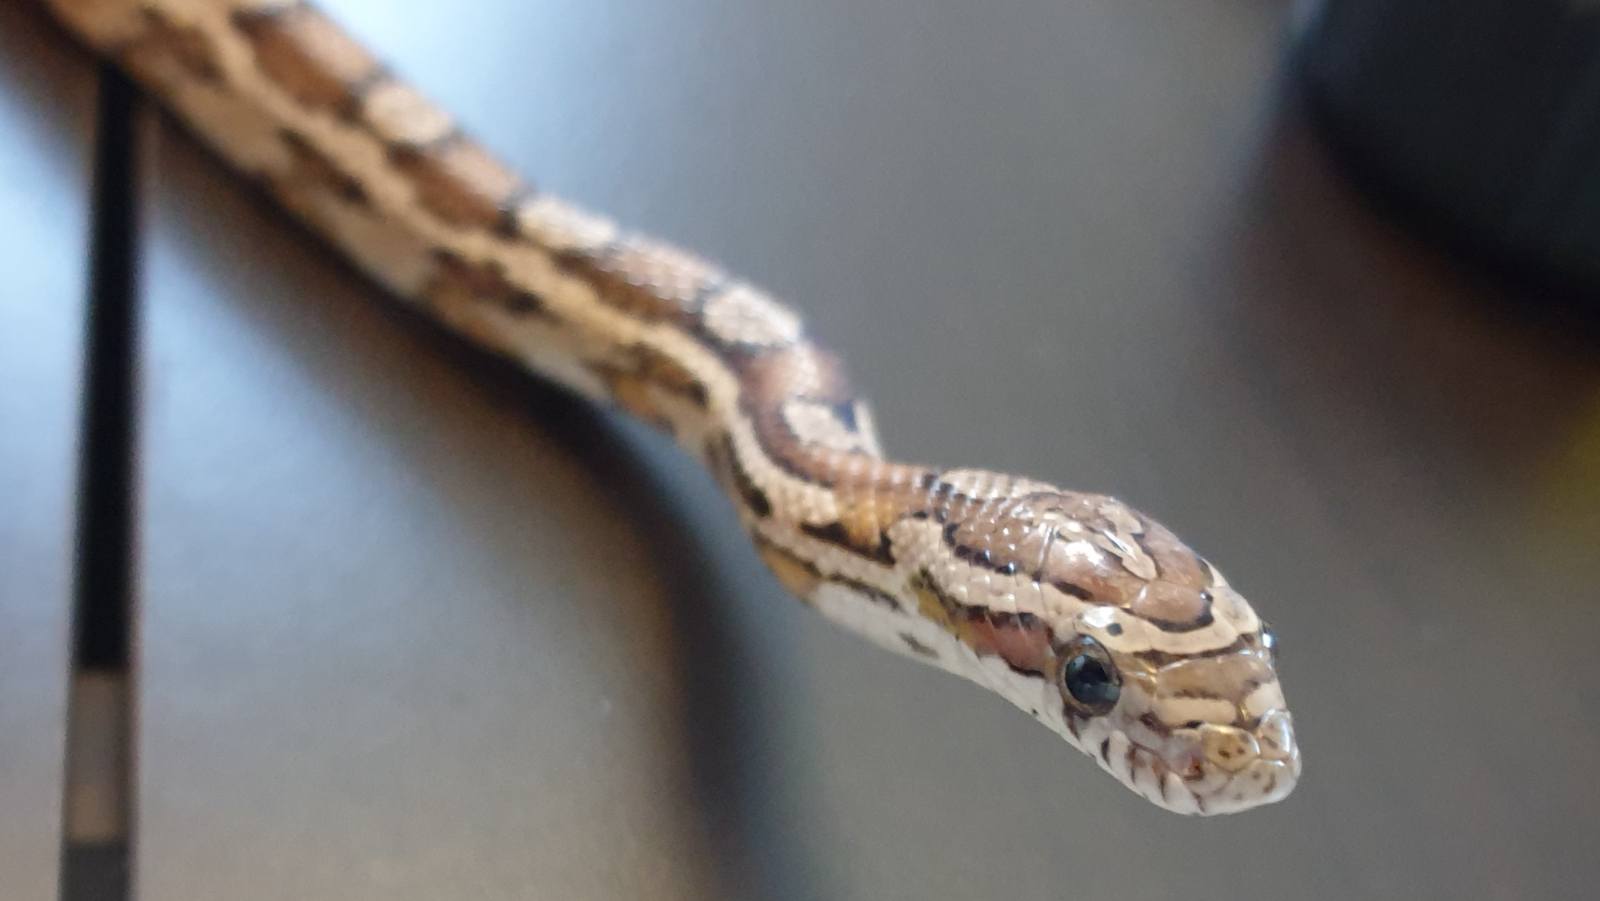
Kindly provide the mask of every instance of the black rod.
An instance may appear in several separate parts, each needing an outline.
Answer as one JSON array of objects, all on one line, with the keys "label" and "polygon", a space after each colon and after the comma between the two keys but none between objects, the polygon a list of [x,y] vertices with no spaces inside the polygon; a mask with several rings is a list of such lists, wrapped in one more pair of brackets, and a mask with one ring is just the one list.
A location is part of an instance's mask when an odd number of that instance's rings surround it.
[{"label": "black rod", "polygon": [[93,184],[87,349],[78,516],[78,562],[75,596],[74,660],[76,669],[128,669],[133,548],[132,509],[134,394],[136,239],[135,145],[133,130],[134,89],[124,76],[108,66],[102,70]]},{"label": "black rod", "polygon": [[132,749],[131,640],[134,554],[134,474],[137,331],[136,296],[138,234],[134,87],[120,72],[103,64],[100,74],[92,189],[85,360],[84,365],[73,622],[72,675],[67,724],[62,849],[59,890],[61,901],[127,901],[131,896]]}]

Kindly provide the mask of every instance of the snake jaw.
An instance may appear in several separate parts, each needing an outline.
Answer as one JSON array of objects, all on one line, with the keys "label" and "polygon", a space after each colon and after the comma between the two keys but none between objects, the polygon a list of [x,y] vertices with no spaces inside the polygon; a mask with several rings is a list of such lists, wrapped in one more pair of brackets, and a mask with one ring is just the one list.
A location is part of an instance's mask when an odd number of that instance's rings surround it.
[{"label": "snake jaw", "polygon": [[1225,767],[1208,755],[1200,741],[1155,748],[1130,738],[1126,731],[1111,728],[1083,748],[1103,769],[1128,788],[1163,809],[1180,814],[1206,816],[1234,813],[1283,800],[1293,789],[1300,772],[1300,760],[1291,743],[1287,749],[1262,750],[1250,757],[1233,757]]},{"label": "snake jaw", "polygon": [[1254,645],[1242,651],[1176,660],[1153,665],[1137,652],[1116,654],[1123,676],[1123,694],[1114,711],[1098,717],[1068,716],[1075,743],[1126,787],[1160,807],[1181,814],[1208,815],[1237,812],[1285,799],[1299,778],[1301,764],[1291,716],[1285,704],[1270,655]]},{"label": "snake jaw", "polygon": [[1172,730],[1163,735],[1149,727],[1147,719],[1123,734],[1127,766],[1101,764],[1128,787],[1165,809],[1180,813],[1206,815],[1232,813],[1283,800],[1292,792],[1300,773],[1300,760],[1289,711],[1275,708],[1262,716],[1253,728],[1208,723]]}]

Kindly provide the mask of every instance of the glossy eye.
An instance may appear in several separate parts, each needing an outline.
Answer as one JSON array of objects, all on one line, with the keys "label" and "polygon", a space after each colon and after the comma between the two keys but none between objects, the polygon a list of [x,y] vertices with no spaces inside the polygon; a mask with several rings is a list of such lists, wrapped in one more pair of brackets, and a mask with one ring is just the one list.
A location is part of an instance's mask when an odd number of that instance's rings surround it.
[{"label": "glossy eye", "polygon": [[1089,715],[1101,715],[1110,711],[1115,705],[1120,695],[1120,676],[1109,654],[1099,642],[1087,636],[1080,636],[1063,648],[1060,681],[1063,694],[1070,705]]}]

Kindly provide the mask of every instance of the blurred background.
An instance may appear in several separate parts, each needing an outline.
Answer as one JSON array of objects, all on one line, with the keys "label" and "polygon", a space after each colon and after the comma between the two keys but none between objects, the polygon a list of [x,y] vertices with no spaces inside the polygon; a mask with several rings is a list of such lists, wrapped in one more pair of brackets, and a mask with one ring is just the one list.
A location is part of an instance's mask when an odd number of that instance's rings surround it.
[{"label": "blurred background", "polygon": [[892,452],[946,465],[981,465],[1118,495],[1158,516],[1219,565],[1274,623],[1306,766],[1286,803],[1226,819],[1182,820],[1140,802],[1055,738],[980,689],[871,649],[792,602],[757,562],[711,480],[652,432],[515,374],[406,316],[75,47],[33,3],[0,3],[0,812],[0,894],[9,899],[149,898],[1590,898],[1599,882],[1600,781],[1600,367],[1593,316],[1600,229],[1600,14],[1590,2],[1453,3],[1447,11],[1263,0],[749,4],[724,0],[418,5],[332,0],[330,11],[540,186],[718,260],[808,312],[813,332],[848,359]]}]

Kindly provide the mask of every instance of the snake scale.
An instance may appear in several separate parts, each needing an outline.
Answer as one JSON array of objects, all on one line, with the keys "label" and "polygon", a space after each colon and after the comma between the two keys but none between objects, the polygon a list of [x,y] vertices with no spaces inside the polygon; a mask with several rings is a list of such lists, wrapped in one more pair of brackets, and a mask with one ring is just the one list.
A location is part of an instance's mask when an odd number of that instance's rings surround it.
[{"label": "snake scale", "polygon": [[1158,523],[1111,497],[1067,491],[1033,480],[972,469],[940,469],[891,461],[881,453],[868,408],[850,388],[837,361],[807,338],[798,315],[757,288],[682,250],[634,234],[529,186],[316,9],[299,0],[47,0],[69,30],[125,69],[213,149],[388,290],[469,339],[569,388],[657,424],[708,467],[733,501],[758,553],[784,586],[828,618],[882,646],[984,685],[1053,730],[1138,794],[1168,810],[1206,815],[1241,810],[1286,797],[1300,773],[1299,753],[1277,676],[1274,634],[1215,568]]}]

